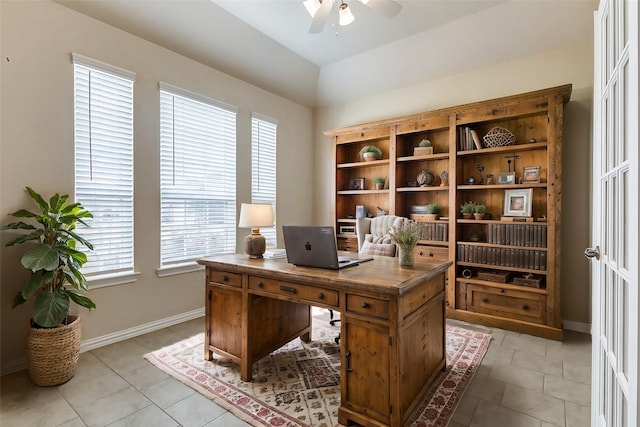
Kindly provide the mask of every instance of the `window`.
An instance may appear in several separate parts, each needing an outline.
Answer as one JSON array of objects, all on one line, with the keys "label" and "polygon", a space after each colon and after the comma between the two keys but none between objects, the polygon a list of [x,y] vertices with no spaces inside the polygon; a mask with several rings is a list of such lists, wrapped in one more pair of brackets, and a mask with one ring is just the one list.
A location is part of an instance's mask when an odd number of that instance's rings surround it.
[{"label": "window", "polygon": [[[252,118],[252,189],[251,191],[252,203],[273,204],[275,219],[276,195],[276,140],[277,120],[268,117],[253,113]],[[261,234],[267,239],[267,247],[277,247],[277,239],[276,226],[267,228],[261,228]]]},{"label": "window", "polygon": [[161,83],[160,88],[161,202],[160,210],[161,220],[161,270],[168,274],[195,266],[196,259],[207,255],[236,252],[236,109],[222,103]]},{"label": "window", "polygon": [[89,227],[79,226],[78,232],[94,245],[94,250],[88,254],[88,261],[82,270],[93,284],[101,279],[118,277],[114,280],[109,279],[101,284],[120,283],[131,281],[134,267],[133,220],[133,93],[134,73],[73,53],[72,60],[74,67],[75,174],[75,199],[94,215],[87,222]]}]

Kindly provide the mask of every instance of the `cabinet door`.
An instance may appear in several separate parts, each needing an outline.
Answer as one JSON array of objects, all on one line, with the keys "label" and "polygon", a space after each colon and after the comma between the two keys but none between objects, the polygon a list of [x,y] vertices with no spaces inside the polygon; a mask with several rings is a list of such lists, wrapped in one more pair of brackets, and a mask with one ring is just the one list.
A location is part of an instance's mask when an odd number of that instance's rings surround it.
[{"label": "cabinet door", "polygon": [[390,355],[389,332],[388,327],[343,317],[341,341],[343,339],[345,352],[342,361],[343,372],[342,381],[344,404],[361,413],[381,421],[388,422],[390,415],[390,386],[389,382],[390,374]]},{"label": "cabinet door", "polygon": [[208,311],[210,321],[207,326],[210,336],[209,344],[214,347],[235,356],[240,357],[241,353],[241,343],[242,333],[241,320],[242,296],[241,291],[229,288],[208,285],[208,290],[207,313]]}]

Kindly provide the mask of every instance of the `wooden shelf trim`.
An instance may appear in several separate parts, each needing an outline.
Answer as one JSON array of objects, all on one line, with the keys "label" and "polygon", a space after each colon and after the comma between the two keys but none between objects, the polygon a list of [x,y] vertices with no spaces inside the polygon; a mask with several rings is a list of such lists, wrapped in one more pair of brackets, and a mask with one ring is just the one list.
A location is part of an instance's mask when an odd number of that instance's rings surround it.
[{"label": "wooden shelf trim", "polygon": [[521,285],[514,285],[514,284],[489,281],[471,278],[467,279],[462,277],[459,277],[455,280],[460,283],[477,284],[503,289],[522,291],[538,294],[545,295],[547,294],[547,288],[539,288],[529,287]]},{"label": "wooden shelf trim", "polygon": [[516,189],[539,188],[548,188],[548,183],[544,183],[538,183],[516,184],[496,184],[486,185],[482,184],[474,185],[458,185],[456,188],[459,190],[478,190],[501,189]]},{"label": "wooden shelf trim", "polygon": [[478,268],[505,270],[517,272],[537,274],[542,275],[547,275],[549,271],[545,270],[525,269],[524,268],[510,267],[498,265],[490,264],[473,263],[457,261],[457,266],[466,266]]},{"label": "wooden shelf trim", "polygon": [[390,161],[389,159],[380,159],[382,160],[364,161],[360,162],[342,163],[336,165],[337,168],[353,168],[368,167],[385,165],[389,165]]},{"label": "wooden shelf trim", "polygon": [[542,142],[530,143],[526,143],[507,146],[502,147],[486,148],[479,149],[475,150],[470,150],[458,151],[457,154],[458,157],[474,156],[486,155],[498,153],[509,153],[521,151],[531,151],[536,150],[547,149],[548,144],[546,140]]},{"label": "wooden shelf trim", "polygon": [[482,242],[462,241],[458,241],[457,244],[460,244],[472,246],[495,247],[501,248],[529,250],[544,251],[544,252],[549,251],[547,247],[524,246],[510,245],[505,245],[497,244]]},{"label": "wooden shelf trim", "polygon": [[449,186],[427,186],[425,187],[400,187],[395,190],[398,192],[415,192],[436,191],[447,191],[449,190]]},{"label": "wooden shelf trim", "polygon": [[449,159],[449,153],[438,153],[430,155],[410,156],[403,156],[396,159],[397,162],[413,162],[429,160],[434,160]]},{"label": "wooden shelf trim", "polygon": [[335,194],[342,195],[350,195],[369,194],[384,194],[389,193],[389,189],[384,189],[382,190],[340,190]]}]

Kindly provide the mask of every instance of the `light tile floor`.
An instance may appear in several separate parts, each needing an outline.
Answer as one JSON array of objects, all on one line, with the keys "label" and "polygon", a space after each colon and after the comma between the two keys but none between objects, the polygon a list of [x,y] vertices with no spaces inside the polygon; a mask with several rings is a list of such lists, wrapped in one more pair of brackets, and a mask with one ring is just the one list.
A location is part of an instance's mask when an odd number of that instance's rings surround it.
[{"label": "light tile floor", "polygon": [[[67,383],[57,387],[38,387],[31,384],[25,371],[0,377],[0,423],[3,427],[44,426],[113,426],[155,427],[174,426],[241,427],[247,424],[186,386],[163,373],[143,359],[144,354],[198,333],[203,329],[203,319],[197,319],[82,354],[75,376]],[[482,364],[457,408],[449,426],[454,427],[529,427],[582,427],[590,425],[590,381],[591,341],[589,335],[566,331],[565,342],[557,342],[507,331],[448,321],[492,333],[492,341]]]}]

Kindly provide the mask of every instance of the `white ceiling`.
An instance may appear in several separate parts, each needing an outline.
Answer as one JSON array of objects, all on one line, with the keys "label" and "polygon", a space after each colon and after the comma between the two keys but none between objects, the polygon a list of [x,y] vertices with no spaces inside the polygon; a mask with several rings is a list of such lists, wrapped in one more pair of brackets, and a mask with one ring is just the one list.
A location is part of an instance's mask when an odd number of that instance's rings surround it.
[{"label": "white ceiling", "polygon": [[[300,0],[53,0],[58,3],[167,48],[300,104],[312,107],[363,95],[357,84],[362,75],[354,72],[375,57],[376,70],[368,68],[370,77],[376,80],[371,90],[388,89],[414,83],[415,78],[433,78],[443,74],[460,72],[478,65],[478,50],[482,51],[483,61],[503,61],[530,55],[553,46],[572,43],[590,36],[593,10],[598,0],[394,0],[403,7],[397,16],[389,18],[355,0],[348,1],[357,20],[345,28],[337,25],[337,4],[321,33],[311,35],[308,30],[312,20]],[[415,49],[416,44],[421,51],[426,47],[439,55],[424,63],[407,59],[407,55],[421,55]],[[439,37],[437,46],[432,45],[436,33]],[[438,63],[436,74],[432,69],[434,61]],[[352,86],[354,91],[351,95],[347,89]]]}]

